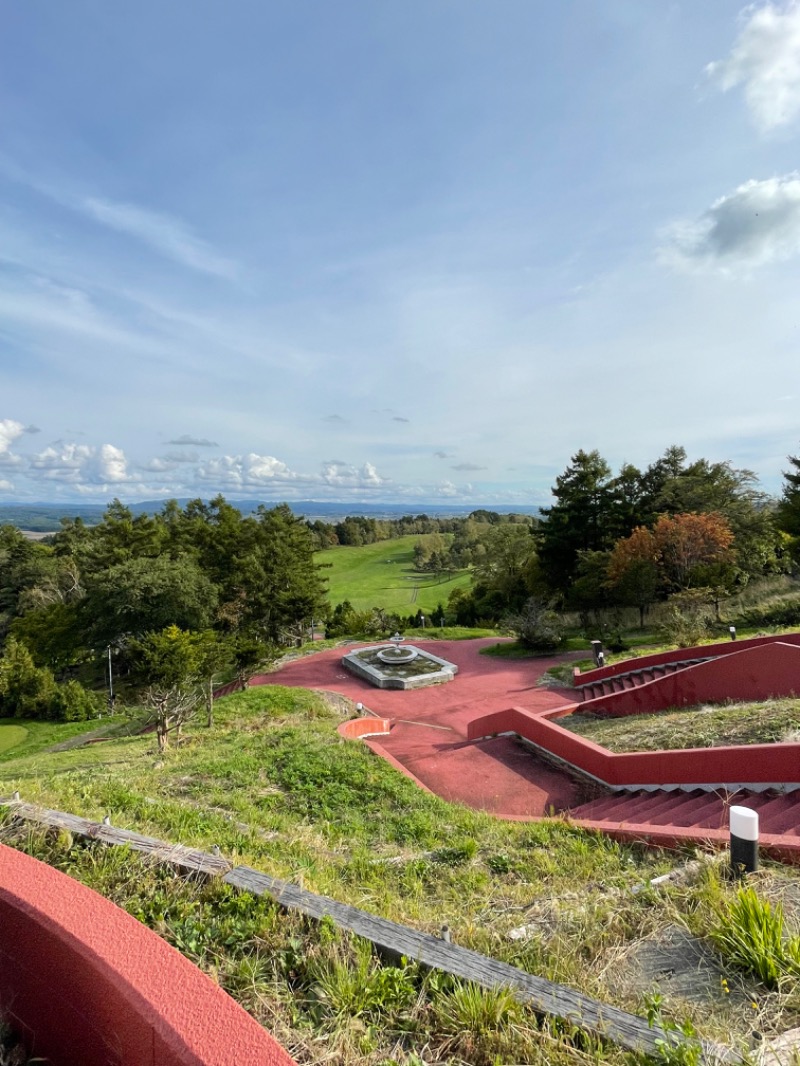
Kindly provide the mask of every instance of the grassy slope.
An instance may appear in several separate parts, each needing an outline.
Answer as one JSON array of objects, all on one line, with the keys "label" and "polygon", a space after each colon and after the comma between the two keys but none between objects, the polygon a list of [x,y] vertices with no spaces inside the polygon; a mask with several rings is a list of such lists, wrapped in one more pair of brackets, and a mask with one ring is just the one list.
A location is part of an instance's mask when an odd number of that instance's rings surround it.
[{"label": "grassy slope", "polygon": [[329,601],[333,605],[348,599],[356,610],[367,610],[377,606],[403,615],[414,614],[420,609],[425,613],[431,613],[439,603],[446,604],[451,591],[456,588],[469,586],[471,579],[468,572],[462,572],[450,578],[420,574],[413,570],[413,549],[418,537],[413,535],[361,547],[337,547],[315,554],[315,561],[326,567],[322,572],[329,582]]},{"label": "grassy slope", "polygon": [[[207,848],[217,843],[227,857],[302,883],[308,888],[435,933],[447,921],[456,941],[641,1013],[645,988],[621,988],[618,962],[638,941],[671,924],[697,921],[708,909],[703,889],[658,895],[630,891],[680,860],[575,830],[559,820],[528,824],[505,823],[422,792],[359,744],[342,742],[334,730],[339,719],[315,694],[275,686],[257,688],[220,700],[213,730],[194,725],[182,744],[158,759],[151,736],[127,737],[67,752],[30,754],[0,763],[0,794],[19,789],[24,799],[96,818],[110,812],[116,825]],[[421,1060],[384,1043],[397,1034],[384,1015],[368,1023],[352,997],[366,983],[362,964],[351,955],[336,979],[336,991],[319,998],[319,976],[296,992],[297,972],[334,950],[324,928],[310,934],[301,924],[266,911],[259,918],[270,930],[247,934],[271,946],[260,959],[234,957],[225,916],[248,908],[230,902],[222,889],[207,889],[222,910],[208,929],[203,910],[189,900],[173,906],[171,893],[187,895],[185,887],[152,889],[118,857],[100,860],[66,843],[58,860],[72,874],[97,885],[224,979],[224,983],[267,1021],[308,1048],[302,1061],[419,1064]],[[540,1035],[537,1055],[525,1043],[532,1031],[524,1026],[513,1050],[491,1042],[491,1050],[461,1047],[458,1057],[425,1054],[425,1062],[586,1062],[576,1051],[564,1058]],[[727,1000],[692,1007],[667,996],[666,1009],[693,1015],[705,1034],[725,1038],[741,1029],[741,1005]],[[525,924],[533,933],[527,940],[510,941],[508,931]],[[598,1051],[592,1061],[620,1061],[614,1051]],[[221,941],[200,958],[198,946],[219,935]],[[461,1016],[451,1028],[460,1038],[470,1030]],[[334,1019],[328,1012],[336,995],[344,1000]],[[418,1051],[429,1038],[421,1033],[410,1046]],[[800,1022],[796,1012],[782,1027]]]},{"label": "grassy slope", "polygon": [[788,734],[800,732],[800,700],[774,699],[761,704],[717,705],[661,711],[653,714],[612,718],[575,714],[559,720],[558,724],[616,752],[648,751],[781,742]]},{"label": "grassy slope", "polygon": [[19,745],[24,740],[27,735],[27,729],[17,723],[12,724],[3,722],[0,722],[0,755]]}]

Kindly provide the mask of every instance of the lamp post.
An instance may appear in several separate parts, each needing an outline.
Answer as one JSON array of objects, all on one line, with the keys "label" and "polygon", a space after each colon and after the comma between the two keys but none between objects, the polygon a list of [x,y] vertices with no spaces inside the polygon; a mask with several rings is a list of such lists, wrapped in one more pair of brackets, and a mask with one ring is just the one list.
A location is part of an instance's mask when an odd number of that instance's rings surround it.
[{"label": "lamp post", "polygon": [[420,615],[421,626],[424,631],[425,627],[425,617],[424,615]]},{"label": "lamp post", "polygon": [[109,691],[108,698],[108,707],[109,713],[113,712],[115,699],[113,687],[112,661],[111,650],[111,645],[109,644],[107,648],[108,676],[108,687]]}]

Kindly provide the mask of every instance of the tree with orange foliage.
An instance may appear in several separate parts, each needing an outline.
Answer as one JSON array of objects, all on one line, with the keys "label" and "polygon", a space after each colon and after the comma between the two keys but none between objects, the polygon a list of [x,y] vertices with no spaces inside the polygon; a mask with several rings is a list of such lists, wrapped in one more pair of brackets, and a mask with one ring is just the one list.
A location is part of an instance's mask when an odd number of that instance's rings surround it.
[{"label": "tree with orange foliage", "polygon": [[688,589],[700,579],[703,585],[722,584],[720,577],[725,569],[733,563],[734,558],[733,549],[734,535],[726,518],[715,512],[705,513],[688,513],[660,516],[653,527],[652,536],[659,568],[668,587],[680,590]]},{"label": "tree with orange foliage", "polygon": [[644,620],[649,608],[656,600],[659,584],[658,553],[653,533],[645,527],[637,527],[631,535],[616,542],[612,551],[607,573],[608,584],[621,602],[639,608],[640,628],[644,629]]}]

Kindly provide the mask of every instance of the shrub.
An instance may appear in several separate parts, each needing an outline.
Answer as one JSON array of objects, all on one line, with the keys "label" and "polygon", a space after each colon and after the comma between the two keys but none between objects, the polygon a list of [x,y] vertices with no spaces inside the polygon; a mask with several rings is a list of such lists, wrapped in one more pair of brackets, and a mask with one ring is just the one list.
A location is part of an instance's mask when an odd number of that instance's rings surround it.
[{"label": "shrub", "polygon": [[52,703],[56,692],[56,684],[52,673],[45,668],[36,667],[30,653],[25,645],[13,638],[9,638],[0,665],[0,713],[5,716],[37,719],[53,717]]},{"label": "shrub", "polygon": [[662,629],[668,641],[680,647],[692,647],[709,634],[712,619],[711,596],[709,589],[699,588],[676,593],[668,600]]},{"label": "shrub", "polygon": [[52,702],[52,716],[61,721],[79,721],[97,717],[101,709],[101,700],[98,695],[85,689],[79,682],[72,680],[57,686]]},{"label": "shrub", "polygon": [[520,644],[533,650],[548,651],[557,648],[563,637],[563,626],[558,616],[548,603],[538,597],[531,597],[526,602],[519,614],[507,616],[503,626],[515,634]]},{"label": "shrub", "polygon": [[762,606],[754,606],[744,610],[735,617],[734,622],[741,626],[765,627],[770,626],[792,626],[800,623],[800,594],[785,598],[777,603],[768,603]]}]

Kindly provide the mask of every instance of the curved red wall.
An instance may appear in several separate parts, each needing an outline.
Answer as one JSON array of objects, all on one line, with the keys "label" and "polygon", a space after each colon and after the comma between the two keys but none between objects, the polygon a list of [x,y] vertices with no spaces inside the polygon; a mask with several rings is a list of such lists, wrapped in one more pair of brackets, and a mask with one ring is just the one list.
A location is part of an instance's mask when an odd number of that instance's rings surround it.
[{"label": "curved red wall", "polygon": [[337,732],[347,739],[358,739],[371,736],[390,734],[391,726],[391,720],[380,718],[369,717],[352,719],[340,724],[337,728]]},{"label": "curved red wall", "polygon": [[29,1052],[48,1057],[58,1066],[294,1066],[294,1061],[254,1019],[188,960],[134,918],[88,888],[31,857],[0,844],[0,1009],[25,1039]]}]

